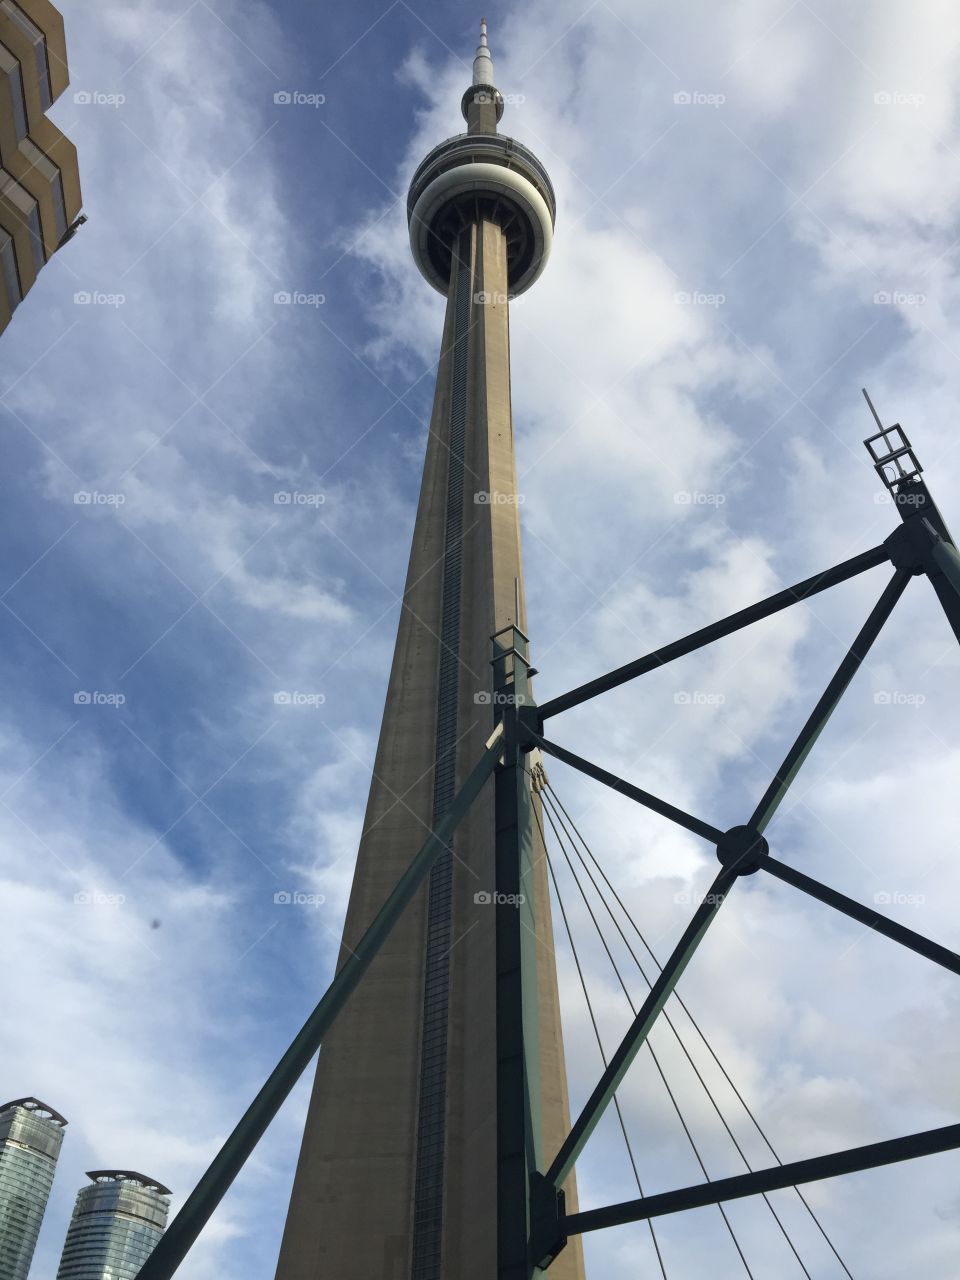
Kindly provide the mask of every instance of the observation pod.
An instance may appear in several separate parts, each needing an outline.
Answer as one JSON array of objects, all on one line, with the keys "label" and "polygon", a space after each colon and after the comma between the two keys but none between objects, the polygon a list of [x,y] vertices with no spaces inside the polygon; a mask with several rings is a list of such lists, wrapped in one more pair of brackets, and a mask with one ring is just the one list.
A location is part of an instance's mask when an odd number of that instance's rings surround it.
[{"label": "observation pod", "polygon": [[539,278],[550,254],[556,215],[556,199],[546,169],[530,149],[515,140],[496,133],[504,108],[503,97],[492,83],[492,63],[483,22],[480,43],[474,63],[474,81],[462,97],[461,110],[469,130],[434,147],[415,172],[408,192],[407,211],[411,249],[416,266],[431,286],[445,295],[449,292],[454,243],[462,229],[482,221],[494,222],[502,229],[506,242],[509,293],[521,295]]}]

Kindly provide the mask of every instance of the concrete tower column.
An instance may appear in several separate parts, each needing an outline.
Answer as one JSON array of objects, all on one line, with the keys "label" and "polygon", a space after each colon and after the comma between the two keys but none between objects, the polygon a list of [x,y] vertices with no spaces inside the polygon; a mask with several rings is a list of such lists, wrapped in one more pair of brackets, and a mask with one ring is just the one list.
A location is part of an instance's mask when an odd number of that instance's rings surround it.
[{"label": "concrete tower column", "polygon": [[[530,286],[543,268],[552,238],[555,202],[546,172],[530,151],[496,133],[504,102],[495,88],[485,24],[462,110],[469,130],[432,151],[414,175],[408,205],[413,254],[422,273],[447,299],[439,367],[409,568],[377,755],[344,931],[341,964],[482,752],[492,727],[491,635],[510,623],[524,624],[518,500],[511,410],[508,296]],[[321,1051],[277,1272],[279,1280],[493,1280],[497,1269],[496,993],[495,909],[485,898],[494,888],[494,796],[488,786],[456,835],[451,856],[442,857],[340,1016]],[[544,1150],[550,1159],[569,1125],[546,866],[539,858],[533,889],[541,943],[538,976]],[[583,1273],[579,1240],[564,1251],[550,1272],[559,1280],[579,1280]]]}]

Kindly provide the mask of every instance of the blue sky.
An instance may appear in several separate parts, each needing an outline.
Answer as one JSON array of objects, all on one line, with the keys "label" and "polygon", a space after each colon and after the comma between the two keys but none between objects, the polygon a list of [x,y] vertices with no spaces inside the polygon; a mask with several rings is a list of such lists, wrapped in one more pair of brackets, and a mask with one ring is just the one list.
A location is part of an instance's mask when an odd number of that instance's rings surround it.
[{"label": "blue sky", "polygon": [[[185,1196],[330,978],[368,784],[409,545],[443,306],[416,273],[405,244],[405,184],[427,148],[456,131],[479,15],[454,5],[313,7],[220,0],[85,5],[64,0],[73,83],[51,114],[78,146],[88,225],[48,267],[1,341],[0,420],[4,429],[0,872],[7,909],[0,950],[13,986],[0,1033],[6,1094],[42,1096],[71,1120],[35,1270],[50,1275],[85,1168],[139,1166]],[[488,11],[499,87],[514,98],[502,123],[547,163],[560,203],[550,268],[512,312],[514,395],[530,620],[542,699],[880,541],[896,524],[860,443],[871,427],[858,388],[868,385],[884,419],[906,425],[948,520],[960,521],[960,465],[953,416],[960,355],[956,13],[936,0],[843,7],[755,0],[735,6],[534,3]],[[956,989],[948,976],[771,883],[738,886],[682,989],[786,1160],[951,1122],[957,1113]],[[889,893],[896,917],[955,948],[958,650],[925,582],[914,582],[769,832],[773,853],[867,902]],[[562,718],[555,737],[722,827],[743,822],[886,579],[881,570]],[[953,1277],[960,1232],[956,1154],[810,1189],[854,1275]],[[663,954],[716,866],[697,840],[554,766],[550,778]],[[188,1280],[272,1275],[306,1101],[298,1089],[180,1273]],[[645,1059],[621,1090],[648,1191],[699,1178]],[[663,1222],[670,1274],[743,1274],[713,1210]],[[600,1067],[566,948],[557,940],[573,1099],[584,1100]],[[604,1122],[579,1165],[583,1205],[630,1197],[631,1177],[614,1129]],[[654,1036],[716,1176],[738,1171],[735,1158],[662,1030]],[[588,1242],[591,1275],[654,1274],[645,1230],[624,1227]],[[763,1275],[800,1273],[756,1204],[730,1210]],[[605,1043],[622,1035],[630,1015],[598,948],[585,948]],[[840,1274],[782,1192],[816,1276]],[[276,905],[275,893],[322,894],[323,906]]]}]

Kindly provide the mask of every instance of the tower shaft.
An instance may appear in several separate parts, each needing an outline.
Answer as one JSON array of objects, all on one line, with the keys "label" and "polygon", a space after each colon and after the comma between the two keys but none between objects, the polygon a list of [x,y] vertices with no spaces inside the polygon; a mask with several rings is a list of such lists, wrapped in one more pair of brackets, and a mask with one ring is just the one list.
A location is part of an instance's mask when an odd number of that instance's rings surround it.
[{"label": "tower shaft", "polygon": [[[507,1196],[512,1215],[502,1237],[510,1266],[524,1268],[523,1179],[516,1181],[516,1091],[508,1109],[504,1081],[523,1057],[525,1089],[538,1096],[540,1141],[549,1159],[569,1126],[546,862],[540,844],[523,844],[531,871],[523,885],[525,920],[533,920],[539,948],[519,971],[524,983],[522,1032],[497,1004],[510,928],[497,928],[496,877],[513,856],[498,839],[495,788],[488,786],[474,803],[424,889],[413,900],[322,1046],[280,1257],[277,1280],[493,1280],[498,1272],[498,1196]],[[505,104],[496,87],[484,22],[471,83],[460,105],[469,130],[433,149],[415,172],[408,198],[411,249],[422,275],[447,298],[444,328],[419,504],[386,704],[340,957],[341,966],[482,754],[493,725],[492,635],[524,624],[518,493],[511,412],[508,293],[528,288],[544,268],[552,238],[556,202],[545,168],[526,147],[496,132]],[[556,1280],[581,1280],[582,1258],[578,1244],[557,1261]],[[528,1159],[524,1122],[518,1151]]]},{"label": "tower shaft", "polygon": [[[278,1270],[278,1280],[447,1280],[488,1280],[496,1274],[496,1010],[495,907],[485,900],[495,885],[493,794],[489,788],[470,812],[454,842],[376,960],[321,1050]],[[461,229],[453,248],[442,348],[411,556],[376,762],[344,932],[341,962],[398,879],[424,835],[480,754],[492,728],[490,636],[523,611],[518,502],[510,398],[507,237],[496,221],[480,218]],[[545,862],[537,858],[533,890],[544,963],[538,973],[544,1148],[555,1152],[568,1116]],[[579,1250],[571,1247],[555,1266],[559,1280],[580,1276]]]}]

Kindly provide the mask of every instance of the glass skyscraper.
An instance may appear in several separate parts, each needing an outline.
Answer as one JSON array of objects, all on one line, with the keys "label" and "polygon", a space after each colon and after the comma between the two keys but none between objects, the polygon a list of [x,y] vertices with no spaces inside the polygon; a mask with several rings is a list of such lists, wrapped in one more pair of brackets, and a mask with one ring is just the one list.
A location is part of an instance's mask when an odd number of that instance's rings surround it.
[{"label": "glass skyscraper", "polygon": [[161,1184],[136,1172],[121,1170],[88,1172],[92,1184],[79,1190],[56,1280],[133,1280],[160,1238],[167,1223],[170,1191]]},{"label": "glass skyscraper", "polygon": [[0,1106],[0,1276],[5,1280],[27,1280],[37,1239],[51,1187],[67,1121],[55,1111],[35,1098],[23,1098]]}]

